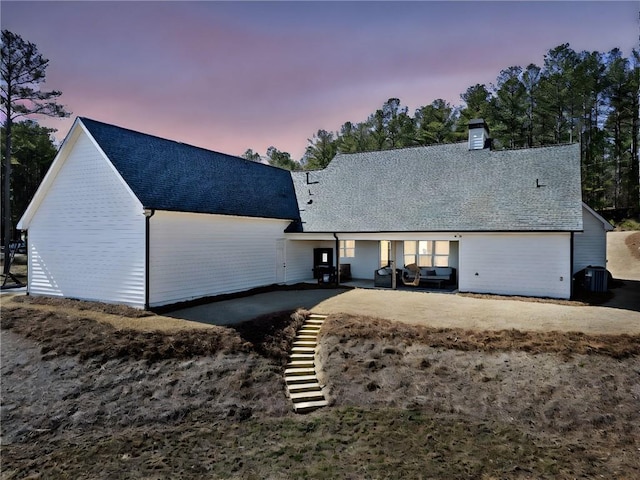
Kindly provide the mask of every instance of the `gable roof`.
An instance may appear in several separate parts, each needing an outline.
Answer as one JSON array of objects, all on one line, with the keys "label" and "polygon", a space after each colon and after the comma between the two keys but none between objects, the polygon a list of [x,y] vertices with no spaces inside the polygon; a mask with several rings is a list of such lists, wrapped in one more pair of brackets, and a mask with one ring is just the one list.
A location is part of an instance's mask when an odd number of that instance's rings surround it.
[{"label": "gable roof", "polygon": [[300,231],[308,232],[495,231],[579,231],[583,228],[580,178],[579,149],[578,144],[530,149],[500,151],[482,150],[470,151],[466,143],[439,145],[384,151],[337,155],[326,169],[312,172],[292,173],[301,212]]},{"label": "gable roof", "polygon": [[590,214],[598,221],[602,224],[605,231],[612,231],[614,230],[614,226],[608,221],[585,203],[584,204],[584,201],[582,205],[584,210],[585,210]]},{"label": "gable roof", "polygon": [[105,154],[145,208],[173,211],[296,220],[299,216],[294,188],[288,171],[224,154],[145,134],[81,117],[80,121]]}]

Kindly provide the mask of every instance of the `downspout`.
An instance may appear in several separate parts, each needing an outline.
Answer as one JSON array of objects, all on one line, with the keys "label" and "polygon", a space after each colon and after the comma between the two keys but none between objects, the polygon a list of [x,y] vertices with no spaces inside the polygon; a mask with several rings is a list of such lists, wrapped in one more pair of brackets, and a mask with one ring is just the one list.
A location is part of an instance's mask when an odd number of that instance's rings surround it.
[{"label": "downspout", "polygon": [[571,232],[570,235],[571,235],[570,240],[570,274],[569,278],[570,284],[570,299],[573,299],[574,295],[574,285],[573,276],[574,254],[574,243],[575,237],[574,239],[575,232]]},{"label": "downspout", "polygon": [[155,213],[155,209],[144,208],[145,224],[145,292],[144,309],[149,311],[150,291],[149,285],[150,283],[150,219]]},{"label": "downspout", "polygon": [[337,235],[334,231],[333,235],[335,239],[336,252],[335,256],[336,260],[336,269],[335,280],[336,286],[339,286],[340,282],[340,261],[339,240]]}]

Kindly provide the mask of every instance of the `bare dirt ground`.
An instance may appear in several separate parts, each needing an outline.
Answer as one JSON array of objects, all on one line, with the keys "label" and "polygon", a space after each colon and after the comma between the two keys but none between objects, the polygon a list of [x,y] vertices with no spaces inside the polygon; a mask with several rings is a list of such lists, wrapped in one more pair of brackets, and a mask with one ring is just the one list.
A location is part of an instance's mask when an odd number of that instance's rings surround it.
[{"label": "bare dirt ground", "polygon": [[640,459],[640,335],[429,327],[358,315],[332,314],[321,330],[317,368],[332,406],[305,416],[292,414],[281,373],[293,338],[306,313],[283,312],[231,327],[196,324],[122,307],[83,302],[25,297],[2,298],[1,328],[1,478],[128,479],[192,478],[275,479],[302,478],[437,478],[509,479],[638,478]]}]

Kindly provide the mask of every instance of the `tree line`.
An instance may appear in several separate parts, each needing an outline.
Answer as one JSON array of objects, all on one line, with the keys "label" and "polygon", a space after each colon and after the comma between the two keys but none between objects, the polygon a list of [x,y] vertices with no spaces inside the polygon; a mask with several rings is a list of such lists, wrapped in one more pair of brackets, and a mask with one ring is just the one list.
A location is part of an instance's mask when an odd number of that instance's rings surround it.
[{"label": "tree line", "polygon": [[[639,170],[640,53],[636,50],[626,58],[618,48],[605,53],[584,51],[576,52],[566,43],[546,52],[543,65],[511,66],[500,71],[495,82],[489,85],[475,84],[460,95],[462,105],[453,105],[440,98],[410,113],[398,98],[391,98],[361,122],[344,122],[338,133],[320,129],[310,138],[303,159],[296,161],[287,153],[270,146],[266,155],[271,165],[292,170],[307,170],[325,168],[337,153],[352,153],[456,142],[467,139],[467,123],[474,118],[483,118],[489,126],[495,149],[525,148],[566,143],[580,142],[583,200],[597,210],[613,208],[637,215],[640,209]],[[260,160],[260,155],[248,149],[243,156],[252,160]]]},{"label": "tree line", "polygon": [[[337,153],[351,153],[466,141],[468,120],[483,117],[490,127],[494,148],[522,148],[576,142],[580,141],[583,199],[600,212],[609,208],[623,211],[625,217],[640,215],[639,128],[640,54],[636,49],[626,58],[618,48],[605,53],[572,50],[567,43],[547,51],[543,65],[511,66],[499,72],[495,82],[489,85],[475,84],[460,95],[461,105],[453,105],[440,98],[411,112],[398,98],[391,98],[364,120],[357,122],[346,121],[336,133],[320,129],[309,139],[305,154],[300,160],[294,160],[291,155],[272,146],[265,152],[270,165],[291,170],[307,170],[325,168]],[[18,117],[35,114],[62,116],[69,115],[56,101],[61,92],[42,92],[38,87],[44,80],[48,61],[39,54],[36,46],[5,29],[2,33],[2,111],[6,121],[2,124],[3,167],[2,171],[3,197],[2,234],[5,245],[14,235],[13,228],[24,211],[56,154],[50,130],[29,119],[18,121]],[[255,161],[261,161],[261,154],[248,148],[242,157]]]}]

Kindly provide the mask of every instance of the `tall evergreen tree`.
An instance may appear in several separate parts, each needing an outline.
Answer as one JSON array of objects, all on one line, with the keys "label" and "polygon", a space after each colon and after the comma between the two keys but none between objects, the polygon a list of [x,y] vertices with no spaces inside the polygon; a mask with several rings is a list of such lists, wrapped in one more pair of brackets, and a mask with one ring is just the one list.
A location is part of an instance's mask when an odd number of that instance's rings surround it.
[{"label": "tall evergreen tree", "polygon": [[315,134],[312,139],[308,139],[308,146],[305,155],[306,162],[305,169],[321,169],[326,167],[331,161],[337,153],[337,143],[332,133],[321,129]]},{"label": "tall evergreen tree", "polygon": [[417,132],[416,131],[417,140],[420,145],[425,145],[445,143],[450,143],[456,140],[454,131],[457,119],[455,110],[449,103],[442,99],[436,99],[429,105],[421,107],[416,110],[414,115]]},{"label": "tall evergreen tree", "polygon": [[5,129],[4,196],[3,205],[4,213],[3,217],[4,237],[4,268],[5,282],[10,273],[10,260],[9,245],[12,239],[13,231],[11,208],[12,175],[11,171],[12,159],[12,128],[14,120],[19,117],[37,114],[65,117],[69,115],[62,106],[57,103],[56,99],[61,95],[61,91],[40,91],[40,84],[45,81],[46,70],[49,61],[40,54],[35,44],[24,40],[18,35],[6,30],[2,30],[1,63],[0,71],[1,81],[1,109],[5,116]]}]

